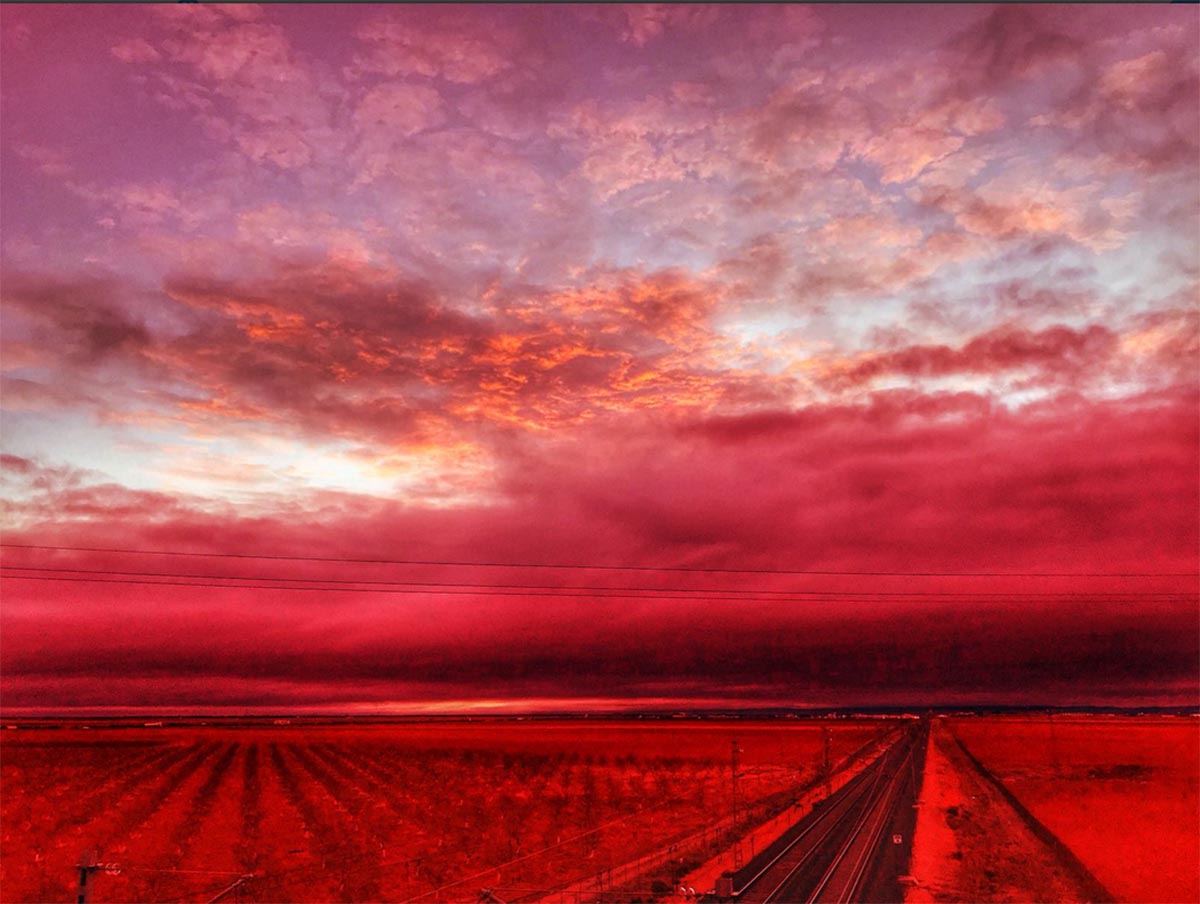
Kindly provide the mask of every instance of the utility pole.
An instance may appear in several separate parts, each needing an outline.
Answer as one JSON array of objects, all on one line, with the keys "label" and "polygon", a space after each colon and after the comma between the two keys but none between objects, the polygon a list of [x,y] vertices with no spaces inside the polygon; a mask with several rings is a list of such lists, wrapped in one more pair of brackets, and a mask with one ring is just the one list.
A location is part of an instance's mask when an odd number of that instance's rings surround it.
[{"label": "utility pole", "polygon": [[828,726],[823,726],[823,766],[822,775],[824,780],[825,786],[826,797],[831,796],[831,765],[830,761],[831,733]]},{"label": "utility pole", "polygon": [[96,862],[96,850],[85,850],[81,855],[77,864],[78,872],[77,904],[87,904],[90,900],[90,889],[91,879],[97,869]]},{"label": "utility pole", "polygon": [[1053,711],[1047,711],[1047,722],[1049,734],[1049,738],[1050,756],[1054,775],[1057,776],[1061,774],[1061,769],[1055,737],[1053,717]]},{"label": "utility pole", "polygon": [[120,866],[115,863],[102,863],[97,861],[97,850],[90,849],[82,852],[76,866],[78,870],[78,881],[76,899],[76,904],[88,904],[92,900],[91,896],[95,874],[102,871],[113,875],[121,873]]},{"label": "utility pole", "polygon": [[731,830],[734,838],[733,849],[733,862],[734,870],[740,869],[742,862],[742,855],[740,839],[738,828],[740,814],[738,789],[738,775],[739,755],[742,751],[738,746],[738,742],[735,738],[731,743],[731,776],[732,820]]}]

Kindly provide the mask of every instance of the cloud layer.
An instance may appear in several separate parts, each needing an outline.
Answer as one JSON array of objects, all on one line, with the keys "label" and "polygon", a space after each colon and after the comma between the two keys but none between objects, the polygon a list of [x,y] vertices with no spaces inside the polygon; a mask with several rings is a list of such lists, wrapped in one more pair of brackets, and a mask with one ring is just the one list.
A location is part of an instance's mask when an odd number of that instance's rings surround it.
[{"label": "cloud layer", "polygon": [[[1194,17],[1175,7],[1113,9],[1109,15],[1014,7],[905,12],[903,45],[888,14],[856,8],[642,6],[544,9],[128,7],[100,20],[63,9],[20,8],[3,23],[3,500],[6,543],[390,559],[921,573],[921,577],[586,572],[144,557],[7,549],[5,566],[325,578],[614,585],[638,577],[697,598],[617,601],[462,592],[456,597],[141,584],[27,580],[5,571],[4,705],[335,706],[502,698],[836,702],[1196,700],[1198,449],[1198,60]],[[925,572],[1160,572],[1168,577],[952,578]],[[833,593],[820,601],[715,600],[720,589]]]}]

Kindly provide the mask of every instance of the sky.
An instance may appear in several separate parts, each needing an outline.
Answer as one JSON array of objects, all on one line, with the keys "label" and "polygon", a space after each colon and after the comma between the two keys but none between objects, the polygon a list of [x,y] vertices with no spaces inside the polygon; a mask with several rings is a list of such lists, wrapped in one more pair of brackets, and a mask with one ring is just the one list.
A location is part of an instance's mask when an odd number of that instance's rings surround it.
[{"label": "sky", "polygon": [[234,6],[6,6],[0,14],[0,337],[3,530],[0,701],[7,712],[83,710],[441,712],[724,706],[1199,704],[1200,324],[1200,8],[1184,6]]}]

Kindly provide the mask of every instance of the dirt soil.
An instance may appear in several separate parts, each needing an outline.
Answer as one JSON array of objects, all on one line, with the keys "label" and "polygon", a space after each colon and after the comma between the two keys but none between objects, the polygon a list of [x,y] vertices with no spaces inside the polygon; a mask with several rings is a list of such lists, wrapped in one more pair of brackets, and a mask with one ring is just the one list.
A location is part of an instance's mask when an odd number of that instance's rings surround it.
[{"label": "dirt soil", "polygon": [[1136,902],[1200,902],[1200,720],[1193,717],[1043,717],[1004,717],[952,720],[951,729],[965,745],[1043,825],[1057,836],[1117,900]]},{"label": "dirt soil", "polygon": [[934,721],[924,773],[911,870],[918,884],[909,889],[905,902],[978,902],[1033,901],[1078,902],[1092,900],[1084,883],[1041,841],[1000,793],[976,770],[942,720]]},{"label": "dirt soil", "polygon": [[492,887],[503,900],[526,900],[658,851],[672,839],[703,832],[730,812],[730,750],[735,738],[741,751],[740,798],[746,809],[766,807],[812,778],[820,767],[825,727],[832,732],[832,756],[843,757],[882,730],[879,721],[703,721],[657,722],[580,720],[342,725],[127,727],[69,725],[0,731],[0,902],[70,900],[80,852],[96,848],[100,861],[120,863],[120,874],[95,874],[96,900],[207,900],[244,874],[254,875],[235,890],[241,901],[475,900],[481,887]]}]

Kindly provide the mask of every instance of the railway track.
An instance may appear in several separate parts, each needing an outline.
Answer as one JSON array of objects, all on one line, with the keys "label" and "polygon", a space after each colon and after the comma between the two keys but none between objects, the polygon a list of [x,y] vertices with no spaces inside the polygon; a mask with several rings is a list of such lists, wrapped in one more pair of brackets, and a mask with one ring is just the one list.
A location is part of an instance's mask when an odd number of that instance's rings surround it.
[{"label": "railway track", "polygon": [[887,751],[732,877],[732,892],[719,900],[750,904],[784,904],[901,900],[897,877],[905,869],[911,832],[912,802],[916,797],[926,726],[916,725],[907,728]]}]

